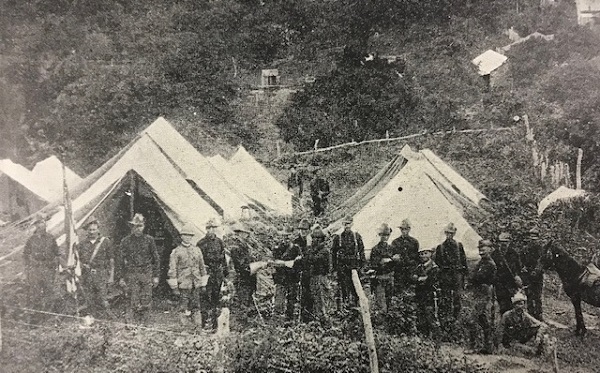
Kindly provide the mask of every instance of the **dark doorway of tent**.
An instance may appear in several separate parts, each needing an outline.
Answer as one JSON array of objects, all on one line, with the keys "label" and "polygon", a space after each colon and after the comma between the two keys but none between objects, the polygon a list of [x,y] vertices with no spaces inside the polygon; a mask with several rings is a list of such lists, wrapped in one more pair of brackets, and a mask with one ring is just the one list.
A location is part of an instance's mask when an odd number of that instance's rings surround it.
[{"label": "dark doorway of tent", "polygon": [[[149,185],[141,176],[134,171],[130,171],[117,182],[105,196],[103,200],[92,214],[101,222],[103,235],[109,236],[114,243],[117,257],[119,253],[119,245],[122,239],[131,232],[130,222],[135,213],[141,213],[145,219],[145,228],[144,233],[154,237],[160,259],[160,271],[159,284],[153,291],[154,304],[161,309],[168,302],[173,301],[170,289],[166,282],[170,254],[179,243],[179,235],[166,212],[165,207]],[[126,298],[125,289],[121,289],[116,281],[110,292],[111,302],[116,307],[120,308],[125,306]],[[117,268],[116,279],[128,268]]]}]

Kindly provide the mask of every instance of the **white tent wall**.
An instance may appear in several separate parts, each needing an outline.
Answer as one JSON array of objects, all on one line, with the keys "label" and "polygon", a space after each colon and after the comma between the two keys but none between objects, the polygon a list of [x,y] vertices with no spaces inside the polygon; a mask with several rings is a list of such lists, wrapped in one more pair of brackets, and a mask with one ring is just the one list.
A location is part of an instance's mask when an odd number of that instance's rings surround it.
[{"label": "white tent wall", "polygon": [[232,187],[192,145],[168,122],[164,118],[160,117],[142,132],[149,136],[163,153],[183,175],[187,179],[192,180],[201,191],[223,211],[223,218],[227,220],[236,220],[242,217],[242,207],[248,207],[249,202],[239,191]]},{"label": "white tent wall", "polygon": [[241,178],[243,182],[251,184],[258,200],[282,214],[287,215],[291,215],[293,210],[292,205],[292,193],[271,175],[268,170],[246,151],[242,145],[232,157],[229,162],[236,175]]},{"label": "white tent wall", "polygon": [[463,243],[468,258],[473,259],[477,258],[477,243],[481,238],[470,226],[467,222],[422,170],[422,162],[412,160],[408,162],[396,176],[366,205],[354,216],[354,229],[363,236],[366,251],[370,251],[378,243],[377,229],[382,223],[387,222],[393,230],[390,242],[400,234],[398,227],[403,219],[408,218],[412,224],[411,235],[418,239],[422,247],[434,248],[444,240],[444,228],[449,222],[453,222],[458,229],[456,239]]},{"label": "white tent wall", "polygon": [[[33,180],[40,185],[43,185],[49,190],[50,194],[49,196],[52,201],[62,198],[63,190],[63,177],[62,162],[55,156],[51,156],[37,163],[36,164],[31,172]],[[75,188],[83,179],[80,177],[67,167],[65,167],[65,172],[67,184],[70,189]]]},{"label": "white tent wall", "polygon": [[[118,182],[131,170],[135,171],[148,185],[160,201],[172,211],[176,213],[177,221],[172,221],[176,228],[180,229],[185,222],[189,222],[194,225],[199,234],[203,234],[205,223],[211,218],[220,218],[219,214],[205,201],[197,193],[173,166],[169,161],[160,151],[148,136],[142,136],[120,158],[85,191],[73,201],[72,205],[75,216],[80,216],[82,212],[94,208],[90,205],[101,196],[105,195],[110,188]],[[62,224],[64,217],[64,213],[61,209],[49,222],[49,228],[54,229]]]}]

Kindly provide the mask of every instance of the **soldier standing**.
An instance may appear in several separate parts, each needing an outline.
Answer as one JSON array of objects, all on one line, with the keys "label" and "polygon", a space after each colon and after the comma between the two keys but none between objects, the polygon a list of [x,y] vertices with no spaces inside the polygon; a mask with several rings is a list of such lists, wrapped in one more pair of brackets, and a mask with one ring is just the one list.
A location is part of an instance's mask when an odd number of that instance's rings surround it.
[{"label": "soldier standing", "polygon": [[325,235],[320,226],[316,226],[311,233],[312,240],[311,245],[307,248],[306,253],[300,260],[303,266],[303,274],[308,276],[310,297],[303,307],[306,312],[303,320],[308,321],[311,319],[318,321],[323,325],[328,325],[329,321],[326,310],[326,301],[328,289],[327,282],[327,277],[329,270],[329,252],[325,244]]},{"label": "soldier standing", "polygon": [[169,263],[168,278],[167,282],[175,294],[179,296],[179,302],[180,320],[183,325],[189,324],[187,314],[190,313],[193,323],[198,326],[202,326],[202,319],[199,311],[201,295],[206,292],[206,286],[208,278],[202,253],[200,249],[191,243],[195,233],[190,224],[185,224],[180,231],[181,242],[171,253]]},{"label": "soldier standing", "polygon": [[392,258],[394,262],[394,284],[396,294],[400,296],[407,288],[411,283],[411,271],[413,271],[419,263],[419,241],[410,235],[411,225],[409,219],[404,219],[399,226],[401,233],[399,237],[392,241],[391,246]]},{"label": "soldier standing", "polygon": [[115,258],[113,247],[110,239],[101,235],[99,228],[99,221],[94,217],[90,217],[84,227],[87,235],[85,239],[78,244],[78,251],[82,268],[82,278],[84,293],[88,307],[93,311],[102,310],[109,312],[110,307],[108,299],[108,286],[114,282]]},{"label": "soldier standing", "polygon": [[454,239],[457,230],[453,223],[449,223],[445,230],[446,240],[441,244],[437,246],[435,254],[435,261],[440,268],[440,288],[441,292],[440,303],[440,315],[442,322],[446,323],[451,316],[455,321],[457,319],[461,309],[461,295],[465,285],[465,278],[468,272],[465,252],[462,243],[458,242]]},{"label": "soldier standing", "polygon": [[120,281],[121,286],[128,288],[130,295],[130,303],[128,311],[128,318],[135,316],[140,318],[144,317],[150,309],[152,301],[152,288],[158,286],[160,266],[160,260],[156,245],[153,237],[143,233],[145,226],[145,220],[142,214],[136,213],[130,223],[132,227],[132,233],[125,237],[120,244],[120,267],[121,277]]},{"label": "soldier standing", "polygon": [[[275,267],[275,271],[273,278],[276,286],[275,305],[276,312],[287,315],[286,306],[291,303],[291,316],[285,318],[292,321],[293,315],[293,309],[294,305],[297,300],[298,291],[299,275],[296,270],[292,269],[293,264],[293,260],[301,254],[298,249],[292,242],[293,236],[293,228],[288,225],[282,233],[283,236],[281,241],[273,250],[273,257],[276,262],[280,261],[281,264]],[[290,266],[286,266],[283,262],[288,262]]]},{"label": "soldier standing", "polygon": [[54,293],[55,279],[58,268],[60,253],[54,237],[46,231],[47,227],[46,222],[47,216],[41,213],[36,215],[35,220],[35,230],[33,234],[27,241],[24,248],[23,255],[26,279],[28,283],[28,304],[32,309],[43,310],[47,310],[48,304],[54,301],[55,291]]},{"label": "soldier standing", "polygon": [[522,266],[523,264],[522,274],[523,282],[525,286],[525,290],[528,300],[527,306],[529,314],[543,322],[542,307],[543,273],[543,269],[541,261],[543,250],[539,235],[539,230],[534,227],[528,233],[528,238],[522,256]]},{"label": "soldier standing", "polygon": [[497,274],[495,288],[496,296],[501,314],[513,308],[511,298],[523,285],[520,275],[522,267],[520,257],[511,244],[511,235],[507,232],[502,232],[498,237],[499,247],[492,252],[492,258],[496,264],[497,268]]},{"label": "soldier standing", "polygon": [[[298,226],[298,236],[294,239],[293,244],[294,248],[290,251],[290,255],[285,254],[287,258],[291,257],[294,252],[299,254],[294,257],[295,261],[290,274],[289,280],[294,281],[299,274],[298,280],[300,284],[300,316],[303,321],[310,321],[310,316],[307,311],[310,304],[312,304],[312,298],[310,290],[310,278],[308,268],[305,268],[301,259],[307,251],[307,237],[310,231],[310,222],[306,219],[302,219]],[[290,302],[291,300],[291,296],[288,292],[288,302],[286,312],[286,316],[290,321],[293,317],[294,313],[294,308]],[[290,284],[289,291],[293,291],[291,283]]]},{"label": "soldier standing", "polygon": [[237,276],[237,280],[236,289],[242,306],[248,307],[252,307],[253,303],[253,295],[256,290],[257,282],[256,275],[251,273],[250,262],[251,264],[250,248],[247,242],[250,232],[240,223],[236,223],[233,227],[235,235],[231,240],[230,247],[230,254]]},{"label": "soldier standing", "polygon": [[315,218],[323,214],[329,198],[330,192],[330,186],[328,181],[319,175],[319,170],[318,168],[314,170],[314,178],[310,185],[311,196],[313,203],[313,211]]},{"label": "soldier standing", "polygon": [[209,278],[206,287],[206,292],[203,297],[202,302],[202,321],[204,326],[215,330],[217,326],[217,318],[219,315],[221,288],[224,280],[228,275],[228,268],[225,253],[225,244],[216,234],[216,230],[219,226],[215,219],[210,219],[206,224],[206,235],[197,244],[202,253]]},{"label": "soldier standing", "polygon": [[352,231],[353,218],[347,216],[343,219],[344,229],[341,234],[334,237],[333,243],[331,251],[333,264],[333,270],[337,272],[338,285],[341,297],[341,301],[344,305],[348,304],[350,296],[352,297],[351,304],[356,307],[358,299],[355,289],[352,282],[352,269],[361,269],[365,262],[365,258],[364,245],[360,234]]},{"label": "soldier standing", "polygon": [[297,187],[298,189],[298,197],[301,197],[303,192],[303,177],[302,172],[301,170],[296,168],[296,165],[292,164],[289,169],[290,169],[290,174],[287,181],[287,189],[289,190],[293,189]]},{"label": "soldier standing", "polygon": [[375,287],[374,291],[376,296],[376,302],[381,310],[385,311],[389,309],[394,289],[394,268],[392,260],[392,254],[391,247],[388,242],[392,229],[384,222],[379,229],[378,234],[380,238],[380,242],[372,249],[370,257],[370,265],[375,271]]},{"label": "soldier standing", "polygon": [[[494,307],[495,302],[494,295],[494,284],[496,281],[496,272],[497,268],[495,263],[491,256],[492,248],[492,242],[489,240],[480,240],[478,247],[481,258],[469,280],[469,284],[475,296],[475,306],[474,306],[476,322],[483,329],[483,347],[480,352],[484,354],[489,354],[493,353],[494,345],[494,337],[493,333],[495,312]],[[475,320],[471,320],[470,341],[473,348],[475,344],[477,332],[476,331]]]},{"label": "soldier standing", "polygon": [[428,337],[432,336],[436,339],[439,334],[438,304],[439,282],[439,277],[440,269],[432,258],[433,254],[433,249],[425,248],[419,248],[419,263],[412,272],[411,280],[415,285],[415,300],[417,307],[418,317],[418,321],[417,325],[419,332]]}]

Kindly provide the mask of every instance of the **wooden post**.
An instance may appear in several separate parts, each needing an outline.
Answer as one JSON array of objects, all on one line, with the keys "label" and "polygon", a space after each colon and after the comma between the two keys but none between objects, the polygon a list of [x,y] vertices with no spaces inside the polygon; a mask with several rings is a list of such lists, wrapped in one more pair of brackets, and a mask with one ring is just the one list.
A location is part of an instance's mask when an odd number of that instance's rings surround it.
[{"label": "wooden post", "polygon": [[316,151],[318,148],[319,139],[316,139],[314,145],[314,150]]},{"label": "wooden post", "polygon": [[555,373],[559,373],[558,359],[557,355],[558,341],[557,341],[553,348],[553,352],[552,350],[553,356],[553,372]]},{"label": "wooden post", "polygon": [[281,147],[280,142],[278,139],[276,142],[277,155],[277,159],[280,159],[281,157]]},{"label": "wooden post", "polygon": [[576,169],[576,189],[578,189],[578,190],[582,188],[581,173],[581,164],[583,155],[583,151],[580,147],[578,150],[577,162]]},{"label": "wooden post", "polygon": [[360,307],[364,326],[370,361],[371,373],[379,373],[377,353],[369,308],[369,302],[362,286],[356,269],[352,269],[352,278],[353,284],[359,299]]}]

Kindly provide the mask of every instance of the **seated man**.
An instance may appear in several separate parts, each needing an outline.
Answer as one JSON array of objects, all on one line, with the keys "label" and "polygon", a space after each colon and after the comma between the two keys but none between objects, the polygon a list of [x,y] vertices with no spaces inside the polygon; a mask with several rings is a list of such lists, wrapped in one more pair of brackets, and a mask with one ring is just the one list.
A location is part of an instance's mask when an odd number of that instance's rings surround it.
[{"label": "seated man", "polygon": [[553,343],[546,333],[548,328],[547,324],[543,323],[532,316],[528,313],[526,304],[527,298],[523,293],[519,292],[512,297],[513,309],[508,311],[503,314],[497,330],[497,337],[496,342],[499,346],[500,341],[504,347],[510,347],[513,341],[523,344],[533,340],[536,354],[544,355],[549,352],[549,346]]}]

